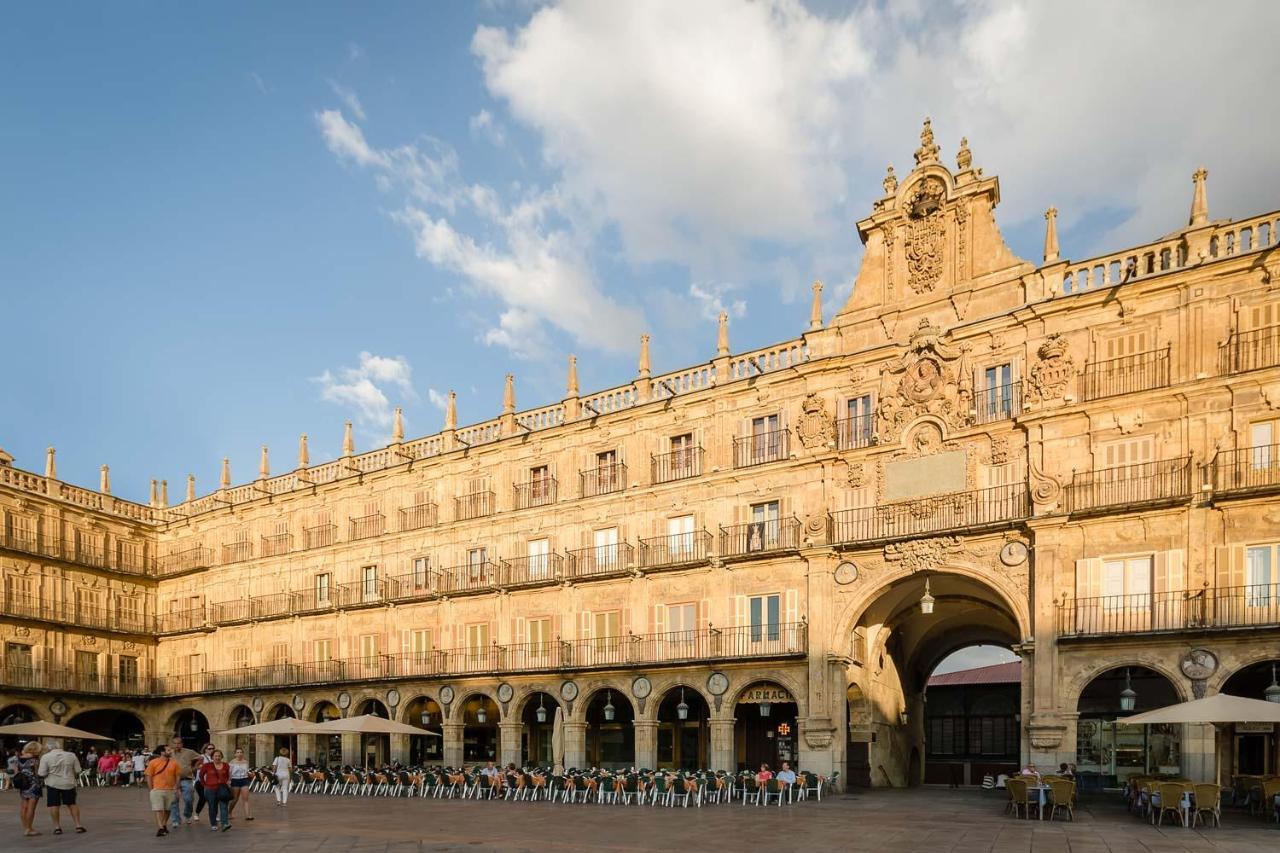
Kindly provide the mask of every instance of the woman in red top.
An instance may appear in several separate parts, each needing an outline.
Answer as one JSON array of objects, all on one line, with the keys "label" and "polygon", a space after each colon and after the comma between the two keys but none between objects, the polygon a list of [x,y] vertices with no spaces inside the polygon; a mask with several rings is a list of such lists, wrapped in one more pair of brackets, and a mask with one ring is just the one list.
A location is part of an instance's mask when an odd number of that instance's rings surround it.
[{"label": "woman in red top", "polygon": [[225,762],[223,752],[216,749],[213,753],[213,760],[202,765],[199,769],[199,781],[204,791],[208,806],[209,819],[212,831],[218,831],[220,822],[222,831],[230,830],[229,803],[231,798],[230,781],[230,765]]}]

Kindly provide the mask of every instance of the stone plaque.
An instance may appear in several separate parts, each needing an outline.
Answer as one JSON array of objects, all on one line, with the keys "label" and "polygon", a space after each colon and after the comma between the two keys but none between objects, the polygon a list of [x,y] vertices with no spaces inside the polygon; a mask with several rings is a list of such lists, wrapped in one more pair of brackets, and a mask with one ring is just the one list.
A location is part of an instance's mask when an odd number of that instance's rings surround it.
[{"label": "stone plaque", "polygon": [[967,487],[966,468],[966,453],[956,450],[923,457],[902,459],[886,462],[884,466],[884,499],[890,502],[924,496],[964,491]]}]

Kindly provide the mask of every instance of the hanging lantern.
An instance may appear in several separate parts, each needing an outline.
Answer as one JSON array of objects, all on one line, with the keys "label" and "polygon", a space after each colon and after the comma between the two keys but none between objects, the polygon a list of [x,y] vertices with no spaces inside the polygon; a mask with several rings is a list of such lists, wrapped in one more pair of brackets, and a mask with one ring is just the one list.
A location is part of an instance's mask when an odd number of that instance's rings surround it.
[{"label": "hanging lantern", "polygon": [[925,589],[924,594],[920,600],[920,610],[923,615],[930,615],[934,612],[935,599],[930,593],[930,584],[929,579],[926,575]]},{"label": "hanging lantern", "polygon": [[540,704],[536,712],[536,718],[539,723],[545,723],[547,719],[547,712],[543,703],[543,698],[544,694],[540,694]]},{"label": "hanging lantern", "polygon": [[421,714],[420,717],[421,724],[424,726],[428,725],[430,720],[430,714],[424,710]]},{"label": "hanging lantern", "polygon": [[195,715],[193,714],[190,721],[189,726],[190,731],[194,732],[198,731],[199,727],[198,721]]},{"label": "hanging lantern", "polygon": [[761,717],[769,717],[771,713],[771,703],[766,699],[759,704],[759,712]]},{"label": "hanging lantern", "polygon": [[684,689],[682,686],[681,691],[681,699],[676,709],[678,719],[683,721],[688,719],[689,711],[689,707],[684,698]]},{"label": "hanging lantern", "polygon": [[1120,710],[1127,712],[1132,712],[1136,706],[1136,692],[1131,688],[1130,674],[1130,670],[1126,667],[1126,685],[1120,694]]},{"label": "hanging lantern", "polygon": [[607,691],[607,695],[606,704],[603,708],[603,717],[606,722],[612,722],[615,718],[616,710],[611,701],[611,691]]},{"label": "hanging lantern", "polygon": [[476,719],[478,723],[483,724],[487,721],[487,713],[482,703],[478,708],[476,714]]},{"label": "hanging lantern", "polygon": [[1272,684],[1265,690],[1264,697],[1267,701],[1275,703],[1280,703],[1280,683],[1277,682],[1277,668],[1275,662],[1272,665]]}]

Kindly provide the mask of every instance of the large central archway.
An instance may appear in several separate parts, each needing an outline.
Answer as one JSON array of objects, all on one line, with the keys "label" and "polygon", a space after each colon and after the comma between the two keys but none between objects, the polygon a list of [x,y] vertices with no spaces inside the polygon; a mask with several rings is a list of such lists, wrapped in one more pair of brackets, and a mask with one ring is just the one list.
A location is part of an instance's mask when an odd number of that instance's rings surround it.
[{"label": "large central archway", "polygon": [[[864,599],[865,604],[851,623],[852,658],[862,664],[850,669],[848,767],[849,779],[877,786],[899,787],[922,784],[927,774],[928,756],[925,694],[929,679],[938,664],[957,650],[973,645],[1013,646],[1029,633],[1022,607],[973,572],[936,570],[915,572],[889,582]],[[1016,735],[1021,743],[1021,726]]]}]

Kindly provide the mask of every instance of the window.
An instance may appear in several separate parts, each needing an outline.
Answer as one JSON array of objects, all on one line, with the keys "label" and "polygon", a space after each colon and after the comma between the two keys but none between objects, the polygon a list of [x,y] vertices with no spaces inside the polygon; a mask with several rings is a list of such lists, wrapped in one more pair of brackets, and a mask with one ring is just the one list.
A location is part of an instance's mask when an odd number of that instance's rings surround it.
[{"label": "window", "polygon": [[870,445],[872,436],[874,432],[874,410],[872,406],[872,397],[869,393],[851,398],[846,402],[846,420],[841,431],[842,447],[861,447]]},{"label": "window", "polygon": [[677,478],[691,476],[695,473],[694,468],[695,460],[693,437],[692,432],[670,437],[670,448],[671,478]]},{"label": "window", "polygon": [[550,564],[549,539],[541,539],[531,540],[527,543],[528,569],[530,579],[539,579],[549,577],[551,569]]},{"label": "window", "polygon": [[375,601],[379,598],[377,576],[377,565],[373,566],[366,566],[362,568],[362,591],[363,601]]},{"label": "window", "polygon": [[781,437],[779,429],[779,416],[775,414],[753,418],[751,426],[751,433],[752,441],[751,445],[752,461],[757,462],[779,459],[781,455]]},{"label": "window", "polygon": [[527,620],[527,635],[531,650],[534,654],[543,655],[550,651],[552,639],[552,621],[550,617],[541,617]]},{"label": "window", "polygon": [[779,538],[779,505],[777,501],[751,505],[751,521],[748,527],[746,543],[746,548],[748,552],[761,550],[777,546]]},{"label": "window", "polygon": [[121,655],[118,659],[117,667],[118,671],[118,678],[121,685],[128,686],[132,686],[137,684],[139,677],[138,657],[126,656]]},{"label": "window", "polygon": [[313,647],[313,658],[316,663],[326,663],[333,660],[332,653],[332,641],[328,639],[315,640]]},{"label": "window", "polygon": [[289,661],[289,647],[288,643],[274,643],[272,647],[271,658],[271,663],[273,667],[282,667],[287,665]]},{"label": "window", "polygon": [[412,660],[417,664],[424,664],[428,660],[431,649],[431,642],[430,631],[427,629],[419,629],[411,631],[411,648]]},{"label": "window", "polygon": [[322,605],[330,602],[331,573],[320,573],[315,576],[315,600],[317,605]]},{"label": "window", "polygon": [[983,375],[981,393],[979,403],[979,414],[981,419],[985,421],[1011,417],[1013,413],[1013,390],[1012,365],[1007,363],[985,368]]},{"label": "window", "polygon": [[249,664],[249,650],[244,647],[240,647],[232,649],[232,668],[248,668]]},{"label": "window", "polygon": [[116,599],[118,620],[121,626],[128,628],[136,625],[140,622],[139,611],[139,600],[137,596],[121,596]]},{"label": "window", "polygon": [[85,681],[96,681],[99,673],[98,667],[99,657],[97,652],[77,650],[75,654],[75,670],[78,677]]},{"label": "window", "polygon": [[694,515],[685,515],[669,519],[668,526],[668,538],[667,542],[669,555],[673,560],[690,559],[695,556]]},{"label": "window", "polygon": [[1084,579],[1077,578],[1078,591],[1082,582],[1085,590],[1092,592],[1093,596],[1084,595],[1080,597],[1090,597],[1103,596],[1103,610],[1115,610],[1131,608],[1145,608],[1149,606],[1152,581],[1152,556],[1102,560],[1100,564],[1093,562]]},{"label": "window", "polygon": [[616,449],[595,453],[596,469],[596,493],[606,493],[614,491],[621,487],[619,470],[617,466],[618,459]]},{"label": "window", "polygon": [[618,567],[618,531],[617,527],[612,527],[594,531],[594,553],[595,567],[597,571],[608,571]]},{"label": "window", "polygon": [[666,612],[666,626],[669,633],[681,633],[692,634],[696,629],[696,604],[690,603],[668,605]]},{"label": "window", "polygon": [[468,550],[467,555],[467,562],[468,578],[471,582],[476,583],[483,581],[487,574],[487,548],[476,548]]},{"label": "window", "polygon": [[428,583],[428,574],[430,566],[430,561],[428,557],[419,557],[412,560],[412,574],[411,579],[413,590],[426,590]]},{"label": "window", "polygon": [[12,671],[30,671],[33,667],[33,653],[32,646],[28,644],[14,643],[10,642],[5,644],[5,666]]},{"label": "window", "polygon": [[758,643],[765,639],[776,642],[779,638],[780,595],[775,594],[770,595],[752,596],[749,600],[750,632],[751,642]]},{"label": "window", "polygon": [[1152,461],[1154,450],[1153,436],[1138,436],[1119,441],[1109,442],[1102,446],[1101,453],[1103,467],[1108,468],[1142,464]]},{"label": "window", "polygon": [[1253,607],[1270,605],[1273,591],[1272,585],[1275,577],[1273,566],[1277,566],[1276,555],[1277,545],[1269,544],[1246,548],[1246,597],[1247,605]]},{"label": "window", "polygon": [[613,638],[621,636],[621,611],[616,610],[593,613],[593,633],[596,639]]},{"label": "window", "polygon": [[466,644],[468,652],[482,652],[486,650],[489,644],[489,624],[485,622],[483,623],[474,623],[466,625]]},{"label": "window", "polygon": [[530,468],[529,473],[529,496],[531,505],[538,505],[549,500],[551,495],[551,477],[548,466],[541,465]]},{"label": "window", "polygon": [[1255,470],[1271,468],[1275,459],[1275,447],[1278,430],[1276,421],[1266,421],[1250,424],[1250,430],[1251,465]]},{"label": "window", "polygon": [[367,634],[360,637],[360,657],[365,665],[370,665],[376,662],[379,654],[379,650],[378,635]]}]

